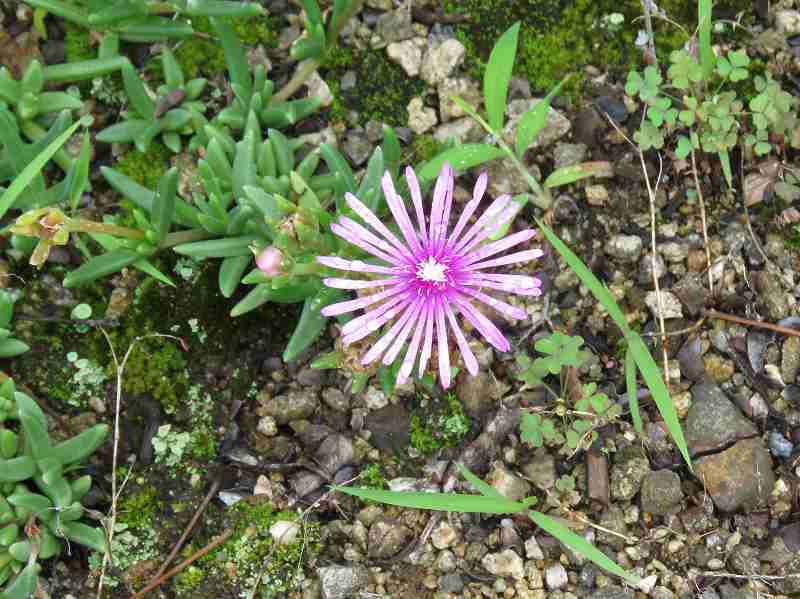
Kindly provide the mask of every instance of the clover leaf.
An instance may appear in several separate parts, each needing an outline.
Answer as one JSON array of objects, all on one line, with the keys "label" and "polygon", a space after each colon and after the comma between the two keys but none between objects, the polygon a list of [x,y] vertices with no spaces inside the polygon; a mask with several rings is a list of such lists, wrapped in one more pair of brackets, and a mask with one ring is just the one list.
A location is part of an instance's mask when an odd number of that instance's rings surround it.
[{"label": "clover leaf", "polygon": [[660,149],[664,147],[664,138],[662,133],[659,128],[654,125],[650,120],[643,121],[639,130],[634,133],[634,139],[637,143],[642,151],[645,151],[651,148]]},{"label": "clover leaf", "polygon": [[652,66],[647,66],[644,71],[644,78],[636,71],[629,72],[625,88],[626,93],[631,96],[639,95],[642,101],[647,102],[655,100],[659,93],[661,84],[663,80],[658,70]]},{"label": "clover leaf", "polygon": [[683,50],[675,50],[670,55],[670,59],[673,64],[668,68],[668,74],[673,86],[685,90],[690,88],[690,82],[696,83],[703,79],[703,73],[702,68],[696,59]]}]

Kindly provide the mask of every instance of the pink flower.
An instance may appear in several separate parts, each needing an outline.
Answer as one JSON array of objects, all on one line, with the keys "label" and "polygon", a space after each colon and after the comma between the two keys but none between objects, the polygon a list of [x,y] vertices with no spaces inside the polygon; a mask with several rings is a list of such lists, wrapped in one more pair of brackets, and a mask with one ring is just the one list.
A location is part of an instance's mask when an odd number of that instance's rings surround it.
[{"label": "pink flower", "polygon": [[323,280],[328,287],[356,290],[376,289],[377,293],[328,306],[321,312],[328,317],[364,309],[364,313],[342,327],[343,343],[348,344],[360,340],[394,320],[393,324],[363,356],[362,363],[369,364],[383,356],[383,364],[390,365],[396,360],[410,337],[398,376],[399,385],[406,381],[419,357],[418,376],[422,376],[432,353],[433,343],[437,344],[439,375],[443,389],[449,387],[451,380],[449,336],[452,332],[467,369],[474,376],[478,371],[478,363],[464,335],[456,311],[499,351],[510,351],[510,344],[497,327],[471,304],[473,300],[486,304],[504,315],[520,320],[528,318],[526,312],[487,294],[484,289],[529,296],[541,296],[541,281],[535,277],[484,272],[491,267],[528,262],[541,256],[541,249],[530,249],[490,258],[533,238],[536,231],[529,229],[489,243],[486,239],[500,227],[513,219],[519,208],[508,195],[498,197],[472,226],[467,226],[486,190],[487,177],[484,172],[478,179],[471,198],[448,235],[453,196],[453,169],[446,163],[440,172],[434,189],[429,223],[426,219],[417,176],[409,166],[405,171],[419,228],[413,223],[387,172],[382,179],[384,195],[402,237],[402,241],[354,195],[346,194],[346,203],[370,228],[346,217],[330,227],[333,233],[378,259],[368,262],[331,257],[318,257],[320,263],[331,268],[382,276],[374,280],[327,278]]},{"label": "pink flower", "polygon": [[273,277],[281,273],[281,267],[283,259],[283,254],[276,248],[271,246],[262,250],[256,257],[256,265],[266,276]]}]

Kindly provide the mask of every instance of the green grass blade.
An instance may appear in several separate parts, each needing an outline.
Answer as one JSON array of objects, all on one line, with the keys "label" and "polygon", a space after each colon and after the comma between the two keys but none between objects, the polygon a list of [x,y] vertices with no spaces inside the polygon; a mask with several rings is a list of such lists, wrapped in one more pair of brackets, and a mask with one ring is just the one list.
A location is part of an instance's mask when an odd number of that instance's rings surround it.
[{"label": "green grass blade", "polygon": [[546,515],[539,512],[531,511],[528,516],[543,530],[558,540],[567,547],[576,553],[588,559],[604,570],[620,577],[632,584],[638,584],[640,579],[626,571],[593,545],[558,522]]},{"label": "green grass blade", "polygon": [[699,46],[701,65],[703,72],[704,79],[708,81],[714,71],[715,57],[711,44],[712,10],[712,0],[698,0],[698,24]]},{"label": "green grass blade", "polygon": [[503,498],[447,493],[405,492],[397,492],[363,488],[335,487],[335,490],[354,496],[390,505],[415,509],[424,509],[465,513],[478,513],[509,514],[518,512],[526,508],[524,504]]},{"label": "green grass blade", "polygon": [[631,352],[673,439],[691,471],[691,460],[676,411],[660,373],[659,369],[646,347],[640,336],[629,327],[623,313],[609,291],[579,258],[545,225],[537,219],[537,223],[545,236],[583,283],[608,312],[611,318],[623,332],[627,340]]},{"label": "green grass blade", "polygon": [[91,122],[91,117],[85,117],[74,124],[66,131],[59,136],[28,164],[0,197],[0,218],[9,210],[20,195],[41,172],[47,163],[75,132],[82,124],[87,125]]},{"label": "green grass blade", "polygon": [[638,433],[642,433],[642,425],[637,394],[637,380],[636,382],[637,368],[635,358],[629,346],[626,351],[625,360],[625,374],[626,380],[628,401],[630,409],[632,421],[635,429]]},{"label": "green grass blade", "polygon": [[517,46],[520,23],[516,22],[497,41],[491,52],[484,75],[483,82],[484,99],[489,123],[494,130],[500,131],[503,126],[507,94],[517,50]]},{"label": "green grass blade", "polygon": [[456,466],[461,475],[478,491],[484,496],[501,500],[508,500],[498,490],[482,480],[474,474],[461,463],[456,463]]},{"label": "green grass blade", "polygon": [[672,400],[661,376],[661,372],[641,338],[638,334],[632,331],[627,331],[626,336],[637,365],[663,419],[669,432],[681,453],[688,467],[692,471],[692,464],[688,449],[676,410]]}]

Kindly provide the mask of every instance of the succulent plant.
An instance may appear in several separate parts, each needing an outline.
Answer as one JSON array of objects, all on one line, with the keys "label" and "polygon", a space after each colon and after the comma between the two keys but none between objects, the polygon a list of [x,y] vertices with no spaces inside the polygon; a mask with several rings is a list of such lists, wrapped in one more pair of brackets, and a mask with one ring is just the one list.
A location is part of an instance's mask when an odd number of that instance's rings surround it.
[{"label": "succulent plant", "polygon": [[106,551],[106,538],[102,529],[89,526],[80,521],[85,511],[80,501],[91,488],[91,477],[87,475],[75,478],[67,475],[104,443],[109,431],[108,425],[97,425],[64,442],[56,443],[48,436],[46,418],[34,399],[16,390],[13,380],[7,379],[0,386],[0,588],[4,599],[25,599],[32,597],[37,585],[38,561],[57,556],[65,543],[75,542],[99,551]]},{"label": "succulent plant", "polygon": [[118,33],[121,39],[132,42],[147,42],[162,41],[175,38],[186,38],[195,34],[189,18],[202,16],[251,17],[265,14],[259,3],[228,0],[111,0],[79,0],[72,2],[61,0],[25,0],[33,7],[53,14],[88,29]]},{"label": "succulent plant", "polygon": [[198,100],[208,82],[203,77],[186,81],[182,70],[169,48],[164,48],[161,55],[166,83],[158,87],[155,99],[151,97],[132,65],[127,63],[122,69],[123,84],[130,103],[130,109],[124,121],[111,126],[98,133],[97,140],[108,143],[124,143],[133,142],[140,152],[146,152],[151,142],[160,135],[166,147],[176,153],[181,151],[182,144],[180,136],[193,134],[196,127],[205,121],[200,117],[206,110],[206,105]]},{"label": "succulent plant", "polygon": [[7,290],[0,290],[0,358],[9,358],[17,356],[28,351],[30,346],[12,336],[11,321],[13,314],[13,307],[16,300],[14,296]]}]

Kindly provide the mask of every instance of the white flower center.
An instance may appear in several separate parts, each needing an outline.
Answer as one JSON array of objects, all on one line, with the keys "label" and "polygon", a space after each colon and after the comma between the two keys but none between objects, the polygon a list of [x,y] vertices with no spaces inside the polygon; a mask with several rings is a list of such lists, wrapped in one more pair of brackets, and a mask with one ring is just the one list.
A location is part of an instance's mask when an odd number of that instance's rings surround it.
[{"label": "white flower center", "polygon": [[430,257],[418,264],[417,273],[417,277],[425,282],[438,283],[445,283],[447,280],[446,273],[448,269],[447,265],[441,263],[437,261],[432,257]]}]

